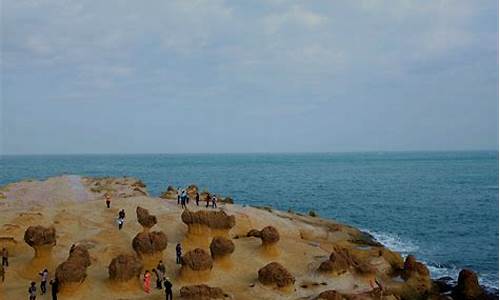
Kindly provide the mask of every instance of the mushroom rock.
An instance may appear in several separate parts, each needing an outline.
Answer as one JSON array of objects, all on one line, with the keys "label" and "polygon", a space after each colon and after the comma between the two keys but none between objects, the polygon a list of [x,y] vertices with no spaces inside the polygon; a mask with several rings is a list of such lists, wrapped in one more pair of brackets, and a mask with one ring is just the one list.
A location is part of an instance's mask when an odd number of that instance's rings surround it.
[{"label": "mushroom rock", "polygon": [[36,258],[44,256],[50,254],[51,250],[56,244],[56,232],[53,226],[49,227],[37,226],[29,226],[25,232],[24,237],[24,241],[35,250],[35,256]]},{"label": "mushroom rock", "polygon": [[124,282],[135,279],[139,278],[141,274],[143,268],[143,264],[137,256],[128,254],[121,254],[113,258],[108,268],[108,271],[110,280],[117,282]]},{"label": "mushroom rock", "polygon": [[280,264],[276,262],[272,262],[262,268],[258,272],[258,280],[264,285],[274,285],[280,288],[285,288],[291,286],[295,283],[295,279],[293,275],[284,267]]},{"label": "mushroom rock", "polygon": [[341,300],[346,299],[340,293],[334,290],[328,290],[320,293],[316,298],[316,300]]},{"label": "mushroom rock", "polygon": [[211,256],[215,259],[231,255],[234,251],[235,247],[234,243],[231,240],[224,237],[219,237],[220,236],[213,238],[213,239],[210,245]]},{"label": "mushroom rock", "polygon": [[262,241],[262,245],[265,246],[273,245],[277,243],[280,239],[280,236],[278,231],[275,227],[271,226],[267,226],[260,231],[259,231],[255,229],[250,230],[247,234],[247,237],[256,237],[261,239]]},{"label": "mushroom rock", "polygon": [[345,256],[341,253],[335,251],[330,254],[329,259],[321,263],[318,269],[319,272],[326,273],[334,273],[338,275],[342,274],[347,272],[349,268],[349,264]]},{"label": "mushroom rock", "polygon": [[204,284],[199,285],[183,286],[180,290],[180,295],[182,299],[197,300],[222,299],[229,296],[220,288],[216,287],[211,287]]},{"label": "mushroom rock", "polygon": [[168,240],[166,235],[164,232],[160,231],[149,232],[145,231],[137,234],[134,238],[132,242],[132,246],[133,248],[139,256],[161,254],[162,251],[166,249]]},{"label": "mushroom rock", "polygon": [[71,290],[71,287],[76,287],[83,283],[87,276],[86,271],[87,267],[91,264],[90,256],[87,249],[83,246],[79,245],[70,250],[70,254],[66,261],[57,266],[55,273],[55,277],[59,280],[62,290]]},{"label": "mushroom rock", "polygon": [[138,222],[146,229],[150,229],[152,227],[157,223],[157,219],[155,215],[150,215],[148,210],[138,206],[136,210],[137,218]]},{"label": "mushroom rock", "polygon": [[210,256],[204,249],[196,248],[186,253],[181,259],[182,267],[187,267],[192,270],[196,271],[200,271],[211,270],[213,266],[213,262]]},{"label": "mushroom rock", "polygon": [[197,195],[196,194],[198,191],[199,190],[197,186],[193,184],[189,185],[186,189],[186,193],[187,193],[189,197],[193,198]]},{"label": "mushroom rock", "polygon": [[194,212],[185,209],[181,216],[182,221],[188,226],[188,231],[190,234],[201,235],[207,235],[207,228],[210,234],[224,235],[233,227],[235,226],[235,215],[228,215],[222,210],[217,211],[201,210]]},{"label": "mushroom rock", "polygon": [[453,289],[452,294],[454,299],[463,300],[470,300],[477,299],[479,300],[488,299],[487,295],[481,286],[479,285],[478,278],[475,272],[467,269],[462,269],[459,274],[457,286]]}]

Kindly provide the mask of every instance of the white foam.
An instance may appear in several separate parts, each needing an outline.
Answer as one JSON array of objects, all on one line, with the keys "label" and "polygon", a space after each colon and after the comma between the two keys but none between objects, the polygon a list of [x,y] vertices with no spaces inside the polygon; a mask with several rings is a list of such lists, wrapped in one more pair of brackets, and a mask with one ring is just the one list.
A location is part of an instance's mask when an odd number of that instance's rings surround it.
[{"label": "white foam", "polygon": [[392,250],[400,253],[404,256],[408,255],[409,253],[413,253],[418,251],[419,247],[409,240],[403,239],[399,236],[395,234],[382,232],[377,232],[366,230],[362,230],[368,233],[374,237],[377,241],[381,243],[386,247]]}]

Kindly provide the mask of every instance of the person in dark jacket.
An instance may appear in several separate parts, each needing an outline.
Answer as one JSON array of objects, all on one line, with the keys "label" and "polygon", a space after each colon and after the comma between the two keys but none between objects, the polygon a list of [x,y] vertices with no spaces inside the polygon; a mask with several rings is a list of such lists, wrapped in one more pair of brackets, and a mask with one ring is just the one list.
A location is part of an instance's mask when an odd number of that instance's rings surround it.
[{"label": "person in dark jacket", "polygon": [[181,244],[179,243],[177,243],[176,248],[176,264],[181,264],[182,250]]},{"label": "person in dark jacket", "polygon": [[165,289],[166,300],[173,300],[173,295],[172,288],[173,286],[168,277],[166,277],[164,281],[164,285]]},{"label": "person in dark jacket", "polygon": [[195,197],[196,203],[196,205],[199,206],[200,195],[198,191],[196,194],[196,199]]},{"label": "person in dark jacket", "polygon": [[59,282],[57,278],[54,278],[56,279],[50,281],[52,297],[52,300],[57,300],[57,295],[59,291]]}]

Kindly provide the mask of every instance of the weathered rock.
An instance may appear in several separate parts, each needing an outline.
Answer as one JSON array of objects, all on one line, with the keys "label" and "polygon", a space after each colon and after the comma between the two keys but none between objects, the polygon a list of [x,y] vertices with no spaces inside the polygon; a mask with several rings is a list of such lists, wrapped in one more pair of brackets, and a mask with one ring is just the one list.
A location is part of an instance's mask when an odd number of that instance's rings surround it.
[{"label": "weathered rock", "polygon": [[262,284],[267,285],[275,285],[280,288],[283,288],[294,284],[295,280],[294,276],[284,267],[280,264],[276,262],[272,262],[262,268],[258,272],[258,279]]},{"label": "weathered rock", "polygon": [[78,245],[70,249],[70,253],[68,258],[56,268],[55,276],[59,281],[62,287],[69,284],[78,284],[83,282],[87,276],[86,271],[87,267],[91,264],[90,256],[87,249],[84,246]]},{"label": "weathered rock", "polygon": [[132,187],[146,188],[146,185],[140,180],[138,180],[132,184]]},{"label": "weathered rock", "polygon": [[56,246],[56,232],[54,227],[31,226],[25,231],[24,238],[25,242],[32,247],[43,246]]},{"label": "weathered rock", "polygon": [[341,300],[346,299],[340,293],[334,290],[328,290],[322,292],[317,296],[316,300]]},{"label": "weathered rock", "polygon": [[160,198],[167,199],[177,199],[177,189],[174,187],[169,185],[167,188],[167,190],[160,195]]},{"label": "weathered rock", "polygon": [[209,254],[204,250],[200,248],[195,248],[184,255],[181,259],[181,263],[183,267],[187,267],[194,271],[202,271],[211,270],[213,266],[213,261]]},{"label": "weathered rock", "polygon": [[141,261],[137,256],[133,255],[121,254],[113,258],[109,266],[108,271],[110,280],[116,281],[120,281],[124,282],[135,278],[139,278],[143,269],[143,265]]},{"label": "weathered rock", "polygon": [[180,289],[180,295],[182,299],[198,300],[221,299],[225,298],[227,296],[221,288],[215,287],[211,287],[202,283],[201,285],[197,285],[185,286]]},{"label": "weathered rock", "polygon": [[134,238],[132,242],[132,246],[138,255],[152,255],[161,252],[166,249],[168,240],[166,234],[161,231],[155,231],[153,232],[142,232],[137,234]]},{"label": "weathered rock", "polygon": [[210,249],[212,258],[224,257],[233,253],[235,248],[234,244],[231,240],[224,237],[214,237],[210,245]]},{"label": "weathered rock", "polygon": [[471,300],[476,299],[478,300],[487,299],[486,293],[483,289],[479,284],[478,279],[476,273],[472,271],[467,269],[462,269],[459,274],[457,285],[453,290],[452,294],[454,299],[461,300]]},{"label": "weathered rock", "polygon": [[157,220],[156,216],[152,215],[150,215],[148,210],[138,206],[136,210],[137,218],[138,222],[144,227],[149,229],[150,228],[154,226],[157,222]]},{"label": "weathered rock", "polygon": [[195,198],[197,191],[198,193],[198,187],[196,185],[192,184],[190,185],[186,188],[186,192],[190,198],[194,199],[194,196]]},{"label": "weathered rock", "polygon": [[183,222],[189,226],[195,224],[204,225],[212,229],[223,229],[227,230],[232,228],[235,224],[235,216],[231,215],[227,215],[224,211],[213,211],[201,210],[194,212],[189,211],[188,209],[185,209],[181,216]]},{"label": "weathered rock", "polygon": [[261,239],[262,243],[262,245],[273,245],[277,243],[280,239],[280,237],[279,233],[275,227],[271,226],[267,226],[260,231],[259,231],[255,229],[251,229],[247,234],[247,237],[256,237]]}]

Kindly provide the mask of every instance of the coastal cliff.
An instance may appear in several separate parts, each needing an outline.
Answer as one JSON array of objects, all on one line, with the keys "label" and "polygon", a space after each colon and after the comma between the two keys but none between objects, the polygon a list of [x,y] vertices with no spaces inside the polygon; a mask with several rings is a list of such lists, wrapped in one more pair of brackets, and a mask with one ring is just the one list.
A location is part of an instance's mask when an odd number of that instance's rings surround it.
[{"label": "coastal cliff", "polygon": [[[150,196],[144,183],[132,177],[108,178],[94,178],[74,176],[62,176],[40,181],[24,181],[0,187],[0,248],[8,248],[10,266],[5,268],[5,281],[0,284],[0,299],[24,299],[30,281],[39,281],[39,272],[47,267],[50,279],[57,275],[64,282],[59,299],[164,299],[163,291],[153,289],[149,295],[141,288],[141,275],[146,270],[151,271],[161,259],[166,267],[166,275],[173,284],[174,298],[191,299],[409,299],[494,299],[499,297],[487,293],[479,286],[476,275],[469,270],[462,271],[456,287],[432,280],[427,267],[411,255],[405,258],[385,247],[368,234],[351,226],[313,216],[236,204],[221,200],[216,208],[205,208],[206,193],[201,193],[200,206],[195,205],[194,198],[198,189],[193,184],[187,188],[191,199],[185,210],[177,204],[176,193],[172,187],[159,198]],[[126,214],[123,229],[119,230],[116,221],[121,208]],[[175,247],[178,242],[183,246],[183,257],[177,265]],[[45,234],[36,235],[35,226],[42,232],[50,229],[50,243],[44,243]],[[105,195],[111,196],[111,208],[106,208]]]}]

